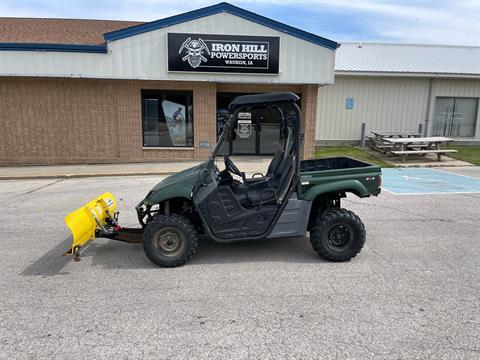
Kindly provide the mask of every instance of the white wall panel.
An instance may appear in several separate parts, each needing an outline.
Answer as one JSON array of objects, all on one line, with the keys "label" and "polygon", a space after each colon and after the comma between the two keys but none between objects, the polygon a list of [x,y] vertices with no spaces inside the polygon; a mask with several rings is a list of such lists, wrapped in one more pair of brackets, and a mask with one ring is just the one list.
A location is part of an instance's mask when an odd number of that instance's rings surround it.
[{"label": "white wall panel", "polygon": [[[217,14],[126,38],[110,42],[108,54],[69,53],[30,51],[0,51],[0,76],[41,76],[103,78],[169,80],[200,80],[221,82],[270,83],[330,84],[334,81],[334,51],[227,13]],[[189,73],[175,73],[167,71],[167,51],[166,32],[205,33],[239,35],[280,36],[280,73],[276,75],[252,75]]]},{"label": "white wall panel", "polygon": [[[367,126],[367,133],[372,130],[391,131],[417,131],[419,124],[424,124],[427,116],[427,109],[429,82],[429,78],[391,77],[346,76],[337,74],[334,85],[320,88],[318,95],[316,141],[327,141],[331,140],[344,141],[360,140],[361,132],[361,125],[364,121]],[[480,99],[480,80],[470,79],[433,79],[432,96],[432,115],[434,111],[436,97],[472,97]],[[474,139],[470,138],[456,138],[460,140],[480,140],[480,108],[477,114],[476,135]],[[352,97],[354,101],[354,107],[351,111],[345,108],[346,97]],[[433,124],[431,115],[430,122],[430,135]]]},{"label": "white wall panel", "polygon": [[[429,79],[391,77],[387,78],[378,77],[342,76],[336,75],[335,84],[320,88],[318,94],[316,141],[341,140],[347,141],[360,140],[362,123],[366,122],[367,132],[372,130],[391,131],[417,131],[419,124],[424,123],[426,117]],[[346,109],[345,102],[348,97],[354,98],[353,110]]]}]

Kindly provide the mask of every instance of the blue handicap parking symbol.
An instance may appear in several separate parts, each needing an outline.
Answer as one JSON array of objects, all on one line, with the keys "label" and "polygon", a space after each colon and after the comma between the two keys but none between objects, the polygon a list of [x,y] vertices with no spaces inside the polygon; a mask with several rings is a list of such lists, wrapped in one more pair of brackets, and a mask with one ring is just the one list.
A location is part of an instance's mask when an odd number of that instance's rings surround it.
[{"label": "blue handicap parking symbol", "polygon": [[382,188],[390,192],[397,194],[430,194],[453,193],[480,193],[480,178],[476,178],[462,175],[459,175],[436,169],[418,168],[403,168],[393,169],[382,169]]}]

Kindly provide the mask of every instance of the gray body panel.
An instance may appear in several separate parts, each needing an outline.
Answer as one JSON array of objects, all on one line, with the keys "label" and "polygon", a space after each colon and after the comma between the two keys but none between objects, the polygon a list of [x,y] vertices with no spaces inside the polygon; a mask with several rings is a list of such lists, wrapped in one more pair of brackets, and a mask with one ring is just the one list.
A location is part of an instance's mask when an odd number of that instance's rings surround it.
[{"label": "gray body panel", "polygon": [[296,193],[293,193],[289,200],[272,231],[267,238],[295,237],[300,236],[305,236],[307,229],[308,222],[312,201],[306,200],[301,200],[297,199]]},{"label": "gray body panel", "polygon": [[208,175],[204,182],[204,185],[201,185],[194,196],[194,200],[197,204],[201,202],[218,187],[218,180],[213,169],[212,169]]}]

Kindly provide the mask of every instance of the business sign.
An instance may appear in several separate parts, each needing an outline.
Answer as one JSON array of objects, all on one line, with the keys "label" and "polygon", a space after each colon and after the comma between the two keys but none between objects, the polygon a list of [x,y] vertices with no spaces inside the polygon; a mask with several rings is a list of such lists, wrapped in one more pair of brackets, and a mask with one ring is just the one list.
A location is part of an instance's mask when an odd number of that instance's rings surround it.
[{"label": "business sign", "polygon": [[167,33],[168,45],[168,71],[204,72],[249,73],[279,74],[279,37],[273,37],[201,34]]}]

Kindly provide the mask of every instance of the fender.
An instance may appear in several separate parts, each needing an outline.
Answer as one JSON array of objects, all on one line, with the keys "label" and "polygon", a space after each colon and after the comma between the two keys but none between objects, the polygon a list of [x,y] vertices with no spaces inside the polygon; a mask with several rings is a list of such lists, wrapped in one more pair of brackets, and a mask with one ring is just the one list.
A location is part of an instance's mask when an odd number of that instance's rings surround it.
[{"label": "fender", "polygon": [[191,199],[193,190],[199,178],[201,172],[205,165],[205,162],[196,166],[170,176],[166,178],[151,189],[147,196],[143,199],[142,203],[149,206],[159,203],[163,201],[175,198],[182,198]]},{"label": "fender", "polygon": [[170,200],[176,198],[180,198],[191,199],[191,194],[194,186],[185,185],[180,187],[170,188],[166,187],[155,191],[150,194],[147,194],[147,197],[142,201],[146,205],[153,205],[158,204],[166,200]]},{"label": "fender", "polygon": [[314,200],[318,196],[326,193],[335,192],[351,192],[360,197],[366,197],[370,195],[370,193],[366,187],[358,180],[344,180],[340,181],[337,181],[320,185],[315,185],[306,191],[303,197],[304,200]]}]

